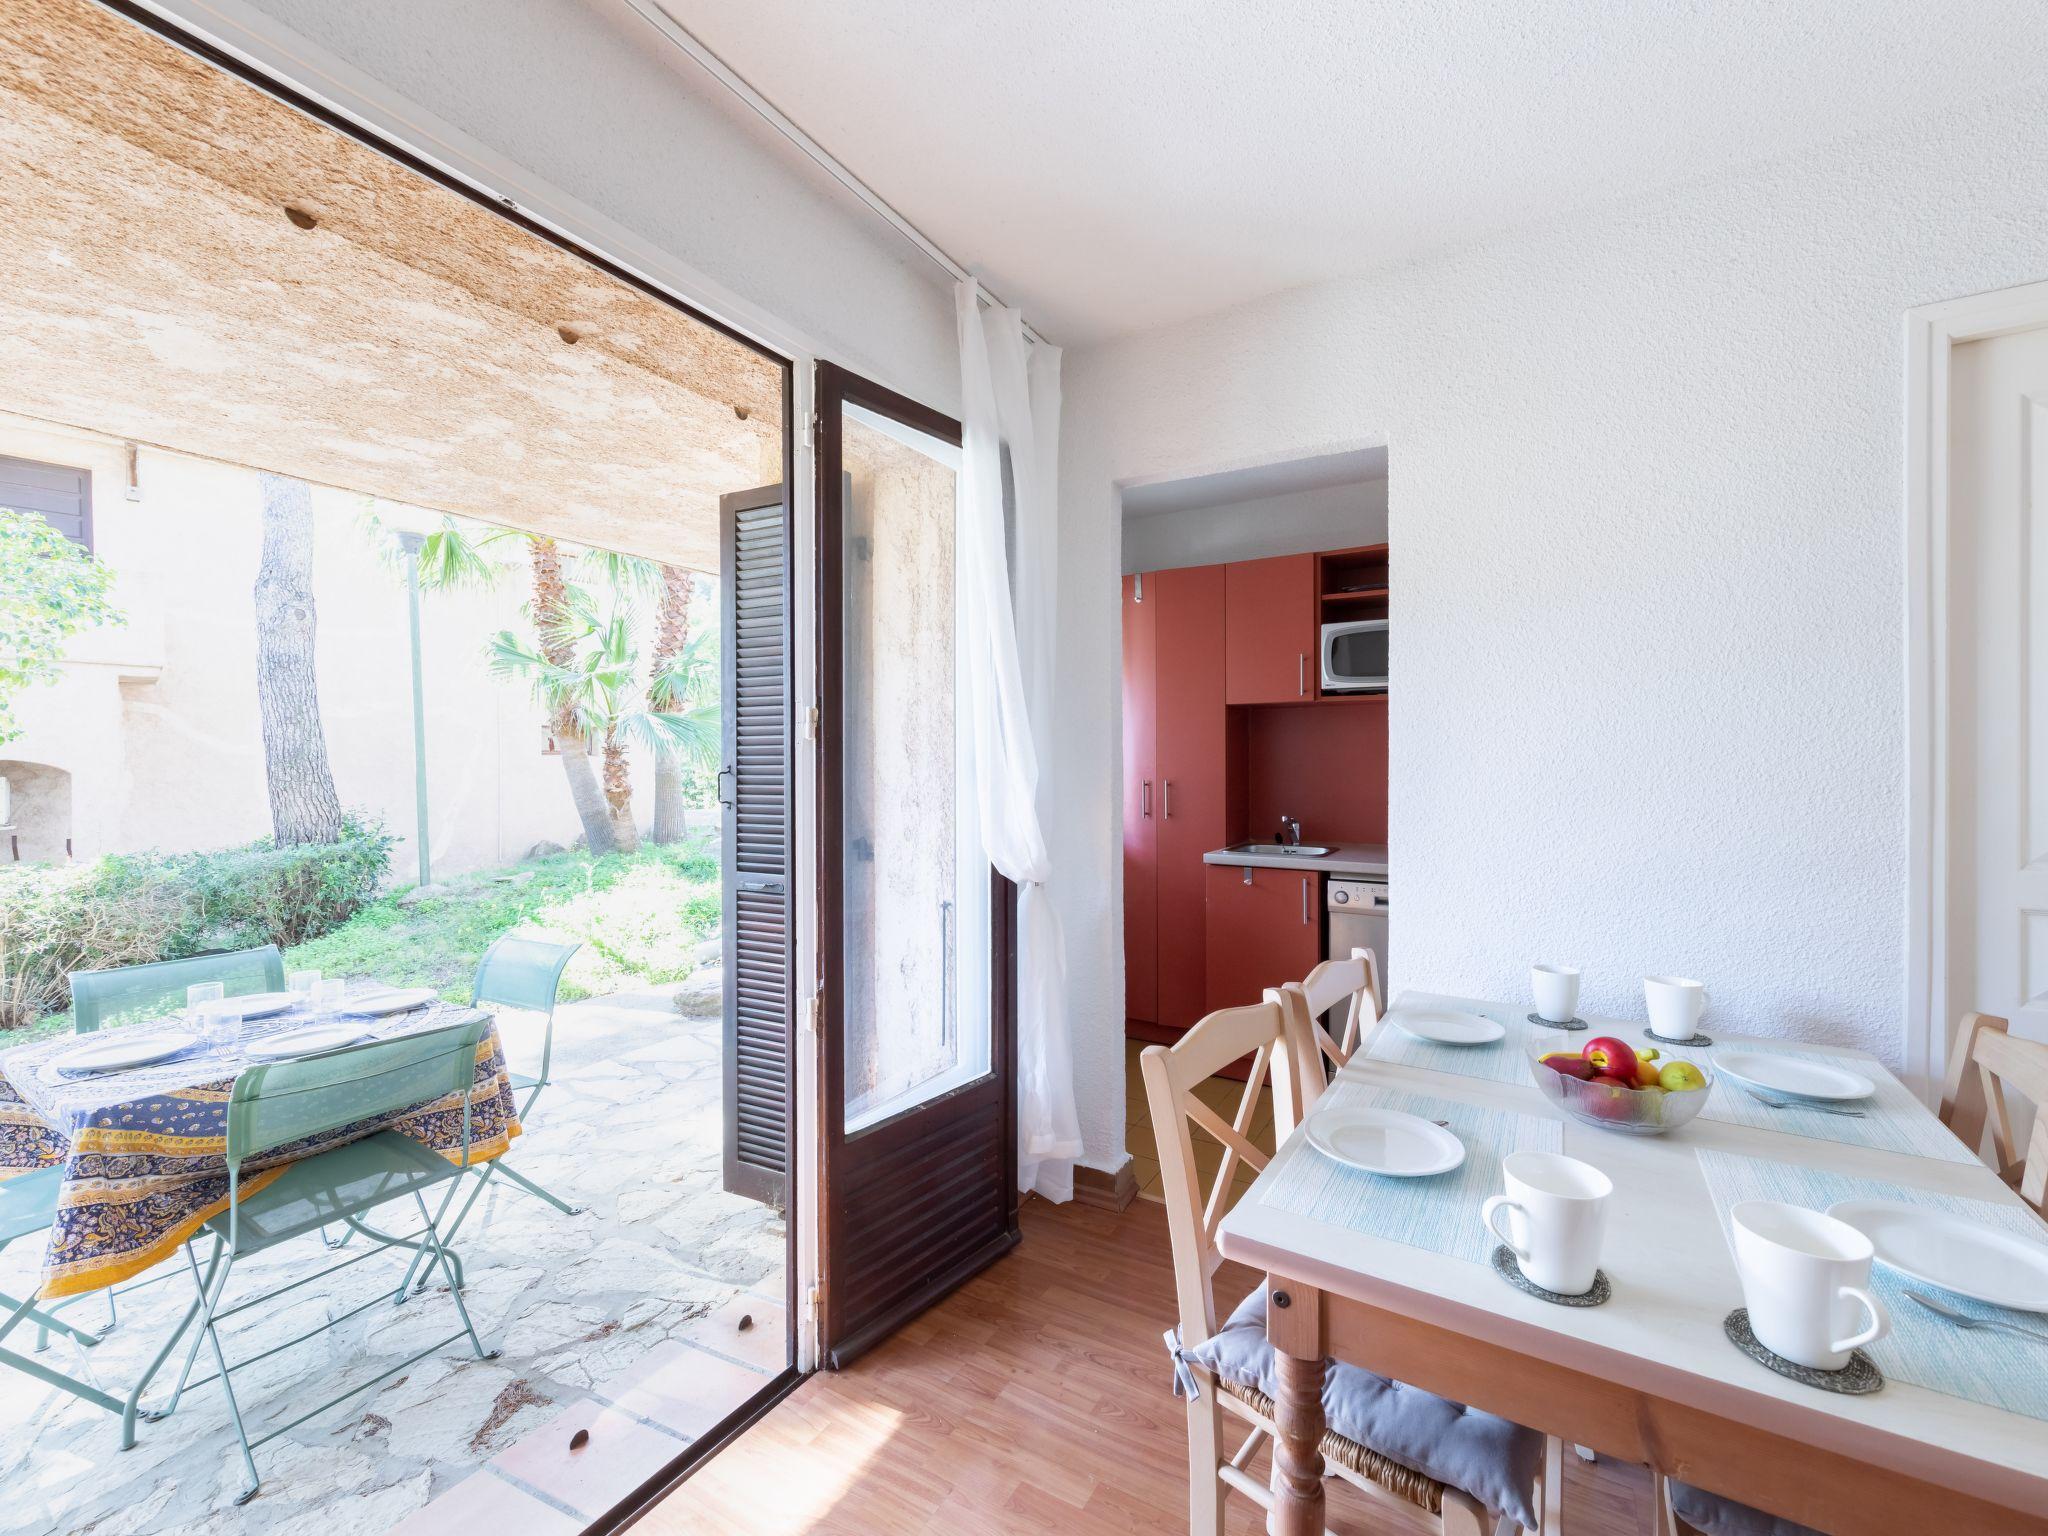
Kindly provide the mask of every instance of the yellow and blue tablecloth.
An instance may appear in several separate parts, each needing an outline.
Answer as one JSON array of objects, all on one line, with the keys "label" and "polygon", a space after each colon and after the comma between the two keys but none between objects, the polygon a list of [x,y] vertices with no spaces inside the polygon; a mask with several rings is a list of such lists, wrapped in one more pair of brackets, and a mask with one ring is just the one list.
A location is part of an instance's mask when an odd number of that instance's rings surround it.
[{"label": "yellow and blue tablecloth", "polygon": [[[250,1062],[242,1049],[201,1046],[167,1061],[119,1073],[71,1074],[60,1059],[79,1042],[66,1034],[0,1052],[0,1181],[55,1165],[63,1168],[56,1218],[48,1236],[38,1296],[50,1300],[100,1289],[139,1274],[166,1258],[228,1204],[225,1123],[235,1075]],[[378,1131],[393,1128],[456,1161],[462,1146],[462,1099],[454,1094],[389,1119],[362,1122],[256,1159],[241,1180],[244,1195],[261,1187],[291,1163]],[[521,1131],[501,1039],[494,1024],[478,1053],[471,1113],[470,1160],[478,1163],[501,1155]],[[474,1009],[434,1002],[408,1013],[362,1020],[366,1035],[387,1039],[464,1022]],[[303,1010],[297,1009],[246,1025],[245,1043],[312,1021]]]}]

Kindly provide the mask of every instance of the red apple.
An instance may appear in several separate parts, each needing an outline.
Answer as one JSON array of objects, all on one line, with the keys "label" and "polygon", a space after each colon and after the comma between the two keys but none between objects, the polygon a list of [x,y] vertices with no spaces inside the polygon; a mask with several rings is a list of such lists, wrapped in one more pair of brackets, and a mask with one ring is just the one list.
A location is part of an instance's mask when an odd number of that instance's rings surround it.
[{"label": "red apple", "polygon": [[1624,1085],[1633,1086],[1637,1075],[1637,1056],[1632,1047],[1625,1042],[1613,1037],[1596,1037],[1585,1044],[1582,1051],[1583,1058],[1594,1066],[1596,1073],[1610,1075],[1623,1081]]}]

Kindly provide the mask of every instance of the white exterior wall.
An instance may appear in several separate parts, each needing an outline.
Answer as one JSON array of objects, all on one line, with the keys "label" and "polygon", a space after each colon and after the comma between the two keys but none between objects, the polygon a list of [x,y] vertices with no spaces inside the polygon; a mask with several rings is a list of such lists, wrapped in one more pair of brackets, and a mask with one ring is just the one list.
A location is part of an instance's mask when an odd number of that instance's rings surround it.
[{"label": "white exterior wall", "polygon": [[[140,501],[125,500],[126,462],[123,445],[89,434],[37,427],[0,416],[0,453],[91,469],[96,553],[115,571],[113,598],[131,623],[77,637],[58,683],[23,696],[24,737],[0,748],[0,760],[50,764],[72,774],[72,840],[76,858],[144,849],[187,851],[244,843],[271,830],[257,698],[253,592],[261,541],[259,479],[253,470],[143,448],[139,458]],[[523,686],[491,678],[484,662],[485,642],[501,627],[523,632],[524,570],[514,567],[488,592],[424,592],[422,610],[432,865],[437,877],[508,863],[541,839],[570,845],[580,831],[559,761],[542,756],[543,717]],[[379,557],[363,521],[368,498],[327,487],[313,488],[318,684],[331,766],[343,806],[379,817],[399,839],[391,870],[402,883],[416,877],[414,769],[408,615],[402,568]],[[379,502],[376,513],[390,526],[438,527],[434,515]],[[635,759],[635,796],[643,829],[652,815],[652,764]]]},{"label": "white exterior wall", "polygon": [[1055,771],[1072,814],[1056,827],[1055,884],[1065,914],[1087,1161],[1109,1167],[1122,1157],[1117,481],[1197,473],[1386,442],[1395,579],[1390,726],[1391,943],[1413,985],[1520,998],[1533,960],[1584,966],[1588,1009],[1640,1016],[1640,976],[1666,970],[1703,977],[1730,1027],[1851,1042],[1898,1061],[1904,1024],[1903,312],[1912,305],[2048,277],[2048,148],[2038,91],[1520,233],[1416,268],[1277,295],[1209,319],[1067,355],[1062,483],[1062,726]]}]

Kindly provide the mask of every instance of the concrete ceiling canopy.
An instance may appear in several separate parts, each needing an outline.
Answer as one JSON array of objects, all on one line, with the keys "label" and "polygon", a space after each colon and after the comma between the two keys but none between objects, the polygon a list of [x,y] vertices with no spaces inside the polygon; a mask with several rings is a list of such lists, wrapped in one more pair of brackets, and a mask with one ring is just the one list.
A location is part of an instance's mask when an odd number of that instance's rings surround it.
[{"label": "concrete ceiling canopy", "polygon": [[6,0],[0,7],[0,325],[0,408],[697,568],[716,569],[716,498],[780,476],[781,368],[744,345],[85,0]]}]

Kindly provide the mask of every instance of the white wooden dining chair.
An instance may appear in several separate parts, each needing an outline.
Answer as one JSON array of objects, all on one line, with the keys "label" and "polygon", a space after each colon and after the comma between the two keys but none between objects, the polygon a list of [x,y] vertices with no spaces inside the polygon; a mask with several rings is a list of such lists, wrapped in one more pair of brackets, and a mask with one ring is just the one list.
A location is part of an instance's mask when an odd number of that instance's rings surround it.
[{"label": "white wooden dining chair", "polygon": [[[1321,1059],[1299,988],[1292,998],[1273,988],[1261,1004],[1218,1011],[1199,1021],[1171,1047],[1152,1045],[1141,1054],[1141,1069],[1156,1137],[1173,1255],[1179,1325],[1167,1338],[1175,1357],[1176,1389],[1187,1398],[1191,1536],[1221,1536],[1226,1494],[1234,1490],[1270,1512],[1272,1492],[1249,1468],[1273,1435],[1274,1356],[1265,1338],[1265,1291],[1256,1289],[1219,1328],[1213,1278],[1223,1262],[1215,1240],[1240,1168],[1264,1169],[1272,1153],[1254,1140],[1261,1086],[1271,1082],[1273,1147],[1284,1141],[1322,1085]],[[1526,1528],[1557,1536],[1557,1445],[1527,1430],[1334,1361],[1324,1399],[1329,1423],[1321,1445],[1326,1471],[1372,1495],[1404,1502],[1438,1515],[1445,1536],[1475,1536]],[[1250,1058],[1251,1070],[1228,1120],[1198,1092],[1233,1063]],[[1492,1500],[1423,1470],[1450,1464],[1479,1471]],[[1213,1181],[1205,1190],[1193,1133],[1197,1127],[1222,1148]],[[1247,1436],[1234,1452],[1225,1452],[1224,1415],[1247,1425]],[[1401,1443],[1401,1460],[1369,1443],[1368,1422]],[[1490,1503],[1514,1508],[1541,1526],[1490,1513]],[[1423,1444],[1417,1437],[1441,1427],[1440,1444]]]},{"label": "white wooden dining chair", "polygon": [[[1951,1042],[1947,1076],[1939,1111],[1941,1120],[1974,1152],[1981,1152],[1984,1128],[1990,1123],[1994,1171],[2037,1211],[2048,1216],[2048,1044],[2012,1037],[2006,1018],[1974,1012],[1964,1015]],[[2034,1108],[2032,1129],[2023,1152],[2016,1143],[2008,1091],[2026,1099]]]},{"label": "white wooden dining chair", "polygon": [[[1346,1063],[1379,1022],[1385,1011],[1377,957],[1373,949],[1355,947],[1348,958],[1320,962],[1301,983],[1289,982],[1282,990],[1302,995],[1315,1044],[1325,1063],[1321,1076],[1325,1080]],[[1345,1016],[1339,1034],[1333,1037],[1323,1022],[1326,1015],[1341,1006]]]}]

